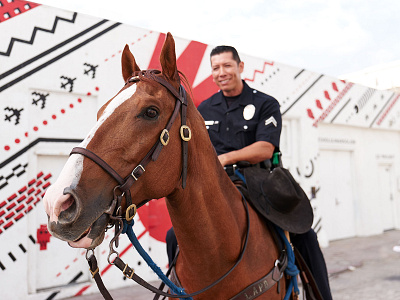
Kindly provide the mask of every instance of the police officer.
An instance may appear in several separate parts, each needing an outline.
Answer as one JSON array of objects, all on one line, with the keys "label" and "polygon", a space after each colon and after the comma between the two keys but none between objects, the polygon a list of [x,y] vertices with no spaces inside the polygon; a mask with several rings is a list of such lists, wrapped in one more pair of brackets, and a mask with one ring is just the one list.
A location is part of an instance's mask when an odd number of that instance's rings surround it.
[{"label": "police officer", "polygon": [[198,108],[204,119],[212,143],[223,166],[228,166],[241,161],[249,161],[252,165],[272,158],[274,152],[278,151],[282,124],[279,104],[277,100],[270,96],[251,88],[241,79],[240,75],[243,71],[244,64],[240,59],[234,47],[227,46],[218,46],[211,51],[211,63],[213,80],[221,90],[201,103]]},{"label": "police officer", "polygon": [[[217,153],[219,161],[226,169],[232,180],[239,179],[233,174],[235,165],[241,161],[246,161],[252,164],[259,164],[271,160],[279,150],[279,145],[282,123],[279,103],[273,97],[251,88],[241,78],[241,74],[245,65],[240,59],[236,49],[230,46],[218,46],[212,50],[210,56],[213,81],[221,90],[201,103],[198,108],[204,119],[212,143]],[[315,232],[311,229],[306,234],[291,235],[292,242],[302,255],[315,278],[323,299],[328,300],[332,299],[327,273],[325,261],[319,246]],[[177,242],[172,227],[166,237],[168,254],[170,264],[175,254]]]}]

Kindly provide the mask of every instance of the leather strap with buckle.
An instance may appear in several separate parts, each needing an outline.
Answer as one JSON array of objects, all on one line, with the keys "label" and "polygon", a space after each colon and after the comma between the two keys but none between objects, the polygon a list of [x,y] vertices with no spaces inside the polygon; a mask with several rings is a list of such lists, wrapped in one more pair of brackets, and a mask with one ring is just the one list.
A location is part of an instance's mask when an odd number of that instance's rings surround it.
[{"label": "leather strap with buckle", "polygon": [[[286,269],[288,262],[286,251],[282,251],[282,254],[279,260],[276,261],[273,269],[266,275],[262,278],[248,286],[238,294],[229,299],[231,300],[245,300],[254,299],[267,291],[275,285],[282,278],[284,270]],[[280,287],[278,283],[278,294]]]}]

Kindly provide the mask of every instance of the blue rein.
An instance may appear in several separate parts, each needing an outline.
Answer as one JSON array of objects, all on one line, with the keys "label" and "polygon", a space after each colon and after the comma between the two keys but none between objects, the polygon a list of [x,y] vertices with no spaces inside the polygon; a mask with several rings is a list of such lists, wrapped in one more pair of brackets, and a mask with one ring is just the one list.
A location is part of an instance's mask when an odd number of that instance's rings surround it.
[{"label": "blue rein", "polygon": [[[174,294],[181,295],[187,295],[183,288],[178,287],[170,280],[168,278],[157,265],[147,253],[143,248],[139,242],[132,228],[134,223],[133,219],[129,224],[125,219],[123,222],[124,225],[122,233],[126,233],[129,239],[136,250],[146,262],[148,265],[158,276],[171,290]],[[179,298],[182,299],[188,299],[192,300],[192,298]]]},{"label": "blue rein", "polygon": [[291,277],[290,278],[290,279],[286,294],[284,300],[288,300],[290,298],[292,289],[294,289],[295,294],[297,295],[299,294],[299,290],[297,280],[297,276],[300,272],[295,264],[295,256],[292,247],[281,228],[277,226],[274,227],[285,244],[287,252],[288,258],[288,264],[285,270],[285,274]]}]

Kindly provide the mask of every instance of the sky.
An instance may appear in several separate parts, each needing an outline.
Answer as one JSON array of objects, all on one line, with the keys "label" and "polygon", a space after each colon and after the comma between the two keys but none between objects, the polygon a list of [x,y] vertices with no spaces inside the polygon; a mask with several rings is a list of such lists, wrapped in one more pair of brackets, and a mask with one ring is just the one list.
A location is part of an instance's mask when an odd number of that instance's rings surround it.
[{"label": "sky", "polygon": [[169,31],[173,36],[197,41],[215,46],[223,44],[233,46],[241,53],[282,63],[337,77],[373,66],[400,60],[400,1],[396,0],[249,0],[200,0],[195,1],[185,0],[69,0],[36,0],[35,2],[112,20],[138,27],[165,33]]}]

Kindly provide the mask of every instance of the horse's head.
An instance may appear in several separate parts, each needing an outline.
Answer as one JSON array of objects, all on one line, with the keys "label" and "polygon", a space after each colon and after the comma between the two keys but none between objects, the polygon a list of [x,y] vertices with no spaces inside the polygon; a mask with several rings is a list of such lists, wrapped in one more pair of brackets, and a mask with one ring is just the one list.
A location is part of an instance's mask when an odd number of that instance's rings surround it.
[{"label": "horse's head", "polygon": [[[48,228],[54,236],[66,241],[73,247],[93,248],[101,243],[104,237],[105,229],[110,221],[110,214],[123,213],[130,203],[126,203],[127,193],[134,204],[139,204],[151,199],[160,198],[170,194],[181,187],[182,169],[184,164],[181,159],[183,143],[190,133],[186,127],[180,130],[181,122],[181,107],[186,106],[186,98],[180,94],[180,79],[176,64],[175,45],[172,36],[168,33],[160,57],[162,72],[140,71],[132,54],[126,45],[122,55],[122,73],[126,84],[119,93],[105,104],[98,112],[98,121],[80,145],[81,152],[73,151],[56,182],[48,189],[44,198],[44,205],[49,218]],[[100,157],[111,170],[107,173],[98,161]],[[88,158],[90,151],[96,158]],[[158,163],[148,163],[156,159]],[[167,132],[163,129],[170,127]],[[110,174],[115,170],[116,175]],[[121,194],[126,196],[118,198]]]}]

